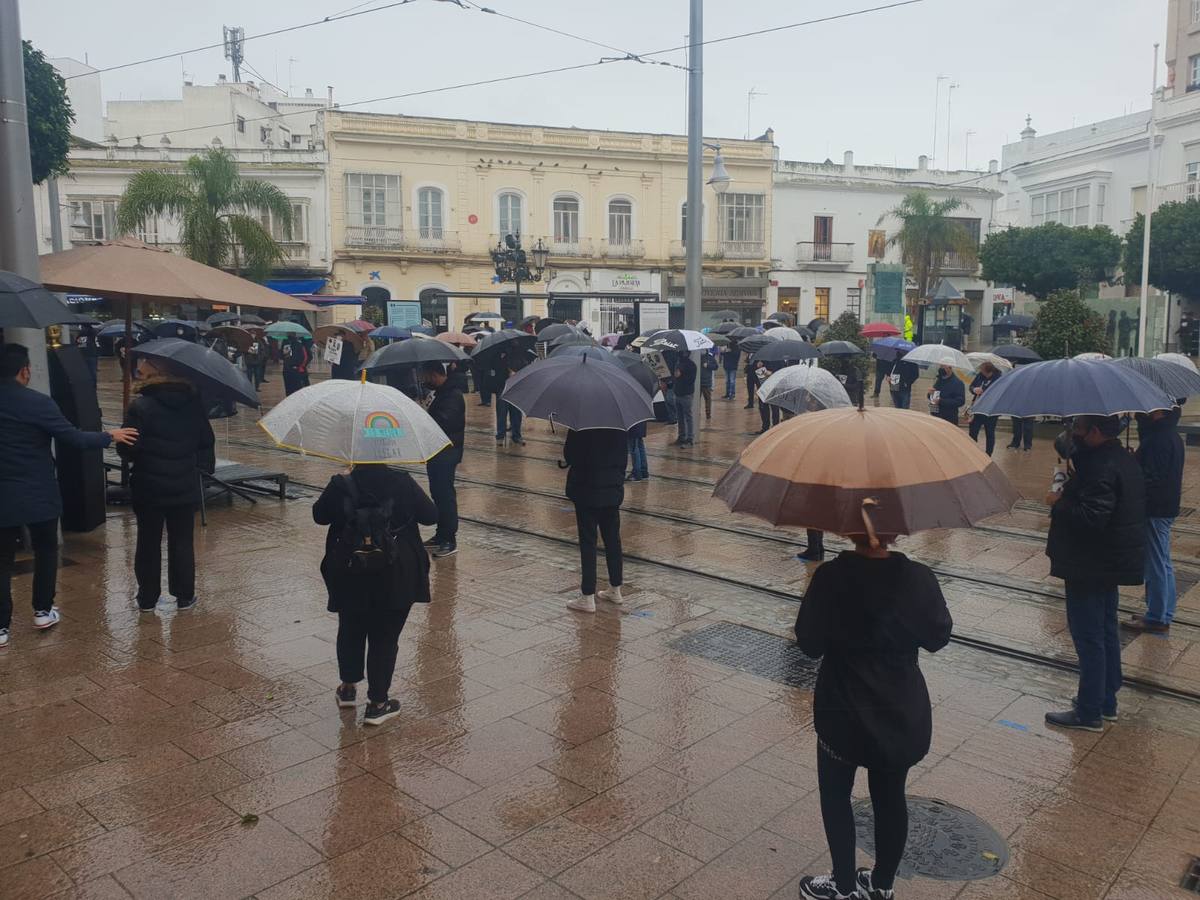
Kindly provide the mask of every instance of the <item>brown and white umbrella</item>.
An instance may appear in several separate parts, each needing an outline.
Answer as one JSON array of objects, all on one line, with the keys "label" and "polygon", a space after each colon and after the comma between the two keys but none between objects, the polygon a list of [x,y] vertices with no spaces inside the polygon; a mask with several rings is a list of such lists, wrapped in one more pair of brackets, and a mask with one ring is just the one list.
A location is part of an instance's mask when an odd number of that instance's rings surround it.
[{"label": "brown and white umbrella", "polygon": [[[838,408],[809,413],[780,424],[748,446],[731,469],[719,481],[713,494],[735,511],[747,513],[777,525],[802,526],[845,535],[870,533],[907,534],[934,528],[969,527],[984,518],[1010,510],[1019,495],[993,461],[954,426],[941,419],[910,410],[882,408]],[[869,511],[869,525],[863,511]]]}]

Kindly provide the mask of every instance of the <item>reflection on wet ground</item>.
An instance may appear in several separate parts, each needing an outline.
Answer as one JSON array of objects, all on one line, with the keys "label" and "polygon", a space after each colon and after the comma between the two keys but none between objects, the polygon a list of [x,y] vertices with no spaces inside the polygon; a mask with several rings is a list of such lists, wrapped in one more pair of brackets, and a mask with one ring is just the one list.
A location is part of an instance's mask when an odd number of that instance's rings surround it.
[{"label": "reflection on wet ground", "polygon": [[[469,397],[472,429],[462,476],[460,553],[434,566],[434,603],[414,613],[402,639],[394,692],[403,704],[403,716],[369,732],[334,704],[334,632],[317,569],[324,533],[311,524],[309,485],[322,485],[336,467],[271,450],[248,416],[217,424],[221,458],[283,466],[299,484],[293,500],[218,501],[197,538],[200,606],[182,614],[167,600],[153,616],[139,616],[132,598],[133,521],[127,510],[112,506],[105,528],[65,539],[74,564],[61,572],[62,626],[35,635],[19,599],[13,643],[0,657],[0,896],[116,898],[692,898],[794,898],[798,876],[827,868],[817,796],[810,693],[682,653],[672,642],[715,622],[731,622],[786,635],[809,572],[791,557],[803,536],[730,515],[705,488],[745,443],[758,415],[719,401],[695,451],[675,451],[666,428],[652,429],[651,483],[629,487],[625,518],[628,604],[586,616],[563,609],[578,585],[572,519],[553,460],[559,438],[540,422],[527,426],[527,447],[495,448],[490,416]],[[897,885],[905,898],[1182,898],[1179,879],[1200,848],[1200,706],[1143,689],[1122,692],[1121,720],[1101,735],[1047,731],[1041,714],[1072,696],[1071,673],[958,644],[923,662],[935,705],[934,750],[913,773],[909,793],[941,799],[976,812],[1009,842],[1012,860],[997,878],[969,883],[917,879]],[[1071,657],[1062,611],[1038,538],[1045,516],[1025,503],[984,530],[927,534],[905,540],[902,548],[939,568],[961,634],[1028,652]],[[1131,674],[1200,692],[1200,629],[1180,625],[1169,638],[1140,637],[1125,649]],[[1180,618],[1200,624],[1200,524],[1183,517],[1174,542],[1183,587]],[[1032,502],[1039,498],[1052,461],[1042,440],[1031,455],[998,451],[998,461]],[[1200,481],[1192,464],[1184,504],[1196,506]],[[497,483],[551,493],[543,496],[486,486]],[[108,412],[117,396],[112,379],[104,387]],[[20,599],[29,593],[27,574],[14,585]]]}]

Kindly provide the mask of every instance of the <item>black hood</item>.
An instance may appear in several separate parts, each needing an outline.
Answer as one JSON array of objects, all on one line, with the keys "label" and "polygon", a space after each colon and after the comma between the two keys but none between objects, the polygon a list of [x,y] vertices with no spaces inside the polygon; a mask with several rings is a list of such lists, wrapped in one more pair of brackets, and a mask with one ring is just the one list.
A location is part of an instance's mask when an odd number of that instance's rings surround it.
[{"label": "black hood", "polygon": [[169,409],[174,410],[182,409],[197,399],[198,394],[194,386],[187,382],[172,380],[151,381],[140,388],[139,393]]}]

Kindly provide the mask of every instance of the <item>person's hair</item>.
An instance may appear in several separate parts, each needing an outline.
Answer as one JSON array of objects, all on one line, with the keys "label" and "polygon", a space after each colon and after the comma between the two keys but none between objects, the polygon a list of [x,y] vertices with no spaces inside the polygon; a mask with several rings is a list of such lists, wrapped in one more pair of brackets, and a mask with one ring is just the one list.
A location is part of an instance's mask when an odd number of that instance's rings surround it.
[{"label": "person's hair", "polygon": [[447,375],[446,364],[439,362],[427,362],[420,365],[419,370],[422,374],[428,374]]},{"label": "person's hair", "polygon": [[28,349],[23,345],[15,343],[6,343],[0,350],[0,379],[14,379],[24,369],[30,365],[30,357]]},{"label": "person's hair", "polygon": [[1109,416],[1087,415],[1078,418],[1086,432],[1090,431],[1093,426],[1106,438],[1114,438],[1120,435],[1123,425],[1121,417],[1116,415]]}]

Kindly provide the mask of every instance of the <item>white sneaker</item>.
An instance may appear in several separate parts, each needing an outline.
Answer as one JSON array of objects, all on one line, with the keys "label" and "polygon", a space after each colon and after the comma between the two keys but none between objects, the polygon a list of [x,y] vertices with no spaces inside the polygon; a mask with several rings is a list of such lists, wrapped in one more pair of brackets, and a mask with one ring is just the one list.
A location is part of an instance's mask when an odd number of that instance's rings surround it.
[{"label": "white sneaker", "polygon": [[6,629],[0,629],[0,649],[4,649],[8,645],[9,639],[9,629],[5,628]]},{"label": "white sneaker", "polygon": [[598,591],[596,595],[596,599],[606,601],[618,605],[624,604],[624,599],[622,595],[620,586],[616,586]]},{"label": "white sneaker", "polygon": [[49,628],[59,623],[61,617],[56,607],[46,611],[35,611],[33,622],[35,628],[42,629]]},{"label": "white sneaker", "polygon": [[567,607],[573,610],[592,613],[596,612],[595,599],[594,595],[582,595],[566,602]]}]

